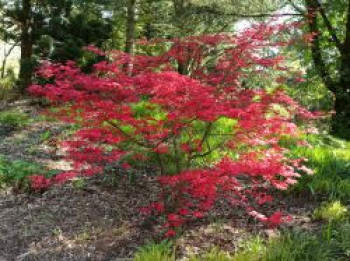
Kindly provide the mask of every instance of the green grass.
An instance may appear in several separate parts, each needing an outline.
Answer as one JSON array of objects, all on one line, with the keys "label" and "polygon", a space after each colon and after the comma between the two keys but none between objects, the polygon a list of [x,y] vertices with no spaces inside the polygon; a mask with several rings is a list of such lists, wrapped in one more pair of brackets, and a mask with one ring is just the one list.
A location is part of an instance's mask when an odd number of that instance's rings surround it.
[{"label": "green grass", "polygon": [[16,84],[16,80],[13,76],[9,76],[2,79],[0,77],[0,100],[9,100],[15,97],[15,93],[14,90]]},{"label": "green grass", "polygon": [[322,136],[310,135],[308,138],[309,142],[315,147],[311,148],[295,147],[292,150],[292,155],[296,157],[306,157],[310,161],[306,164],[314,170],[314,175],[301,177],[299,184],[294,189],[301,192],[304,191],[309,191],[313,196],[334,200],[348,201],[350,198],[350,142],[341,141],[330,136]]},{"label": "green grass", "polygon": [[319,261],[330,260],[329,257],[330,256],[328,248],[322,244],[321,240],[311,234],[299,232],[286,232],[277,238],[266,242],[259,237],[257,237],[245,243],[237,253],[231,256],[226,254],[222,251],[216,250],[202,256],[194,258],[190,258],[190,261],[198,261],[203,260],[210,261],[214,260],[231,261],[306,261]]},{"label": "green grass", "polygon": [[[234,254],[229,254],[215,247],[207,253],[202,255],[194,255],[185,260],[194,261],[343,261],[350,260],[350,222],[348,220],[342,223],[329,223],[325,225],[321,233],[302,231],[283,231],[280,236],[267,241],[258,236],[248,241],[243,243],[239,250]],[[162,260],[167,261],[176,261],[172,247],[169,243],[162,243],[160,244],[153,244],[143,248],[142,247],[133,260],[138,261],[158,261]]]},{"label": "green grass", "polygon": [[0,123],[10,125],[16,127],[24,126],[28,124],[29,122],[29,118],[27,114],[21,112],[9,110],[5,111],[1,111],[0,114]]},{"label": "green grass", "polygon": [[218,249],[219,248],[214,247],[212,250],[204,255],[200,256],[193,256],[189,258],[189,261],[230,261],[232,260],[232,256],[225,252]]},{"label": "green grass", "polygon": [[10,186],[14,187],[18,189],[25,189],[28,185],[28,181],[27,177],[31,175],[40,174],[46,174],[45,168],[39,164],[30,162],[23,161],[17,160],[19,161],[8,161],[0,157],[0,188],[2,188]]},{"label": "green grass", "polygon": [[333,201],[335,202],[330,202],[319,207],[314,210],[313,218],[320,220],[335,221],[339,221],[343,220],[347,217],[348,213],[348,210],[346,206],[342,205],[340,201]]},{"label": "green grass", "polygon": [[314,232],[296,230],[292,231],[283,231],[280,236],[272,239],[266,242],[258,237],[252,241],[245,244],[242,249],[235,254],[230,260],[235,261],[319,261],[343,261],[350,260],[350,222],[349,218],[344,218],[342,222],[329,222],[322,225],[321,230],[323,231],[312,231]]},{"label": "green grass", "polygon": [[159,244],[155,244],[153,243],[145,246],[139,249],[134,258],[134,261],[175,261],[175,256],[174,252],[172,248],[172,244],[166,241],[163,241],[163,242]]}]

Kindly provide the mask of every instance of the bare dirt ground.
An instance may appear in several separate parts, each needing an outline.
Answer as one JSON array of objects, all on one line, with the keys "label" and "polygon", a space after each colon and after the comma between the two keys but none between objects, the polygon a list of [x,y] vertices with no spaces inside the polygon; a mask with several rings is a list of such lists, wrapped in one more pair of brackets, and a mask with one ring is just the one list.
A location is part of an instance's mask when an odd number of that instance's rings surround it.
[{"label": "bare dirt ground", "polygon": [[[121,260],[132,257],[138,248],[150,242],[156,242],[162,239],[159,228],[146,220],[140,213],[140,208],[147,205],[149,201],[155,198],[159,188],[151,175],[144,171],[135,175],[135,180],[130,180],[127,174],[120,172],[115,187],[107,186],[105,180],[101,177],[85,180],[83,186],[77,187],[71,184],[54,188],[42,194],[34,194],[16,193],[10,189],[0,191],[0,261],[5,260]],[[239,247],[240,243],[254,234],[260,234],[267,237],[277,236],[278,230],[267,229],[263,225],[248,219],[232,207],[221,205],[211,215],[185,228],[184,232],[175,242],[178,256],[186,256],[191,253],[203,253],[215,246],[232,253]],[[19,159],[43,163],[49,168],[58,169],[66,169],[70,166],[61,159],[59,151],[56,147],[56,140],[66,127],[60,123],[38,121],[22,129],[3,131],[0,138],[0,154],[11,161]],[[311,221],[310,216],[316,203],[301,197],[278,195],[273,208],[287,211],[293,216],[293,221],[285,226],[297,226],[301,228],[318,230],[319,224]],[[16,104],[33,118],[37,117],[37,109],[25,103]],[[50,139],[43,139],[43,132],[51,132]],[[282,209],[287,205],[289,209]]]}]

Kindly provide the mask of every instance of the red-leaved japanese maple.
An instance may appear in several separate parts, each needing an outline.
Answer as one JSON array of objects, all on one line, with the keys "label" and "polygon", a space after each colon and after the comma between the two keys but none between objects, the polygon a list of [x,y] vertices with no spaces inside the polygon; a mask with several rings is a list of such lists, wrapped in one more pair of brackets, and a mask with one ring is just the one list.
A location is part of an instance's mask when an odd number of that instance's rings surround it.
[{"label": "red-leaved japanese maple", "polygon": [[[62,64],[44,63],[38,71],[38,76],[46,79],[47,84],[30,86],[31,94],[45,97],[58,108],[54,114],[62,119],[75,123],[80,127],[72,139],[65,143],[68,147],[67,158],[73,163],[74,171],[60,174],[50,180],[39,176],[32,177],[33,186],[39,190],[55,183],[60,183],[77,175],[94,175],[102,172],[109,163],[117,162],[128,168],[139,162],[158,166],[160,175],[158,179],[163,189],[157,201],[144,208],[144,212],[165,217],[166,236],[175,235],[175,228],[192,219],[200,218],[213,207],[218,198],[224,199],[228,202],[245,208],[250,215],[273,226],[280,223],[284,217],[279,211],[268,217],[256,211],[255,206],[272,201],[272,197],[266,193],[273,188],[284,190],[295,183],[303,168],[301,159],[291,160],[285,156],[287,150],[280,145],[280,140],[285,136],[297,136],[300,132],[292,120],[314,116],[289,97],[277,84],[287,74],[283,56],[269,54],[266,50],[272,47],[276,49],[290,44],[292,40],[281,40],[278,36],[291,24],[255,24],[239,34],[223,34],[195,36],[171,40],[150,42],[145,44],[160,44],[168,47],[167,51],[156,56],[137,55],[133,56],[117,51],[103,53],[93,47],[86,48],[107,59],[94,65],[94,71],[89,74],[83,73],[73,61]],[[261,82],[268,82],[271,86],[252,86],[247,83],[252,76],[261,78]],[[132,72],[125,67],[132,62]],[[265,72],[273,69],[274,76]]]}]

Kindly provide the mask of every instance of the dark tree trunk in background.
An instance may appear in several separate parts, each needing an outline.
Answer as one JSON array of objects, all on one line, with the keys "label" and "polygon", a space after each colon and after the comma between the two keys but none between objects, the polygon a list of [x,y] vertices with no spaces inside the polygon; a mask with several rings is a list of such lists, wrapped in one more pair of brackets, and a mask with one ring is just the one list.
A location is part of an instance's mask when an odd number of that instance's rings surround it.
[{"label": "dark tree trunk in background", "polygon": [[[306,5],[308,12],[308,19],[309,31],[316,33],[311,49],[314,63],[316,69],[328,90],[332,92],[334,96],[334,106],[335,114],[332,118],[332,124],[331,129],[332,133],[342,138],[350,139],[350,0],[348,0],[347,21],[345,31],[345,39],[343,42],[339,39],[335,30],[327,16],[322,4],[319,0],[305,0]],[[318,22],[318,15],[325,25],[330,35],[329,41],[337,48],[340,54],[340,59],[341,63],[339,73],[339,77],[333,79],[328,68],[327,67],[325,59],[322,54],[323,51],[320,38],[322,34]]]},{"label": "dark tree trunk in background", "polygon": [[135,33],[135,18],[136,0],[128,0],[127,5],[127,9],[126,30],[126,35],[125,52],[129,54],[130,54],[131,59],[127,65],[127,71],[129,75],[132,74],[133,66],[132,56],[134,55],[134,51]]},{"label": "dark tree trunk in background", "polygon": [[24,93],[27,87],[31,84],[31,80],[33,72],[33,66],[32,59],[33,47],[31,27],[31,0],[22,0],[21,21],[21,34],[20,38],[21,42],[20,48],[21,46],[20,68],[19,77],[18,90],[20,93]]},{"label": "dark tree trunk in background", "polygon": [[348,0],[347,21],[345,30],[345,39],[341,47],[341,60],[340,75],[339,86],[336,91],[336,95],[335,108],[336,114],[333,120],[333,130],[340,136],[350,140],[350,0]]},{"label": "dark tree trunk in background", "polygon": [[342,95],[338,94],[335,98],[335,102],[334,109],[336,113],[332,118],[332,133],[341,138],[345,139],[350,140],[350,99],[349,94],[345,95],[346,94]]},{"label": "dark tree trunk in background", "polygon": [[173,0],[173,3],[176,17],[177,17],[181,16],[185,6],[185,0]]}]

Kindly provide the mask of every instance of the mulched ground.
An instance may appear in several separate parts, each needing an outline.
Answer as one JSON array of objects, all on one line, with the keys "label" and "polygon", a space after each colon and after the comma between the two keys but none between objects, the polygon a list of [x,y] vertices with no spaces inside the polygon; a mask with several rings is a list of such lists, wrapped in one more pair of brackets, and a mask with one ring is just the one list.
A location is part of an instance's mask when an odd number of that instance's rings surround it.
[{"label": "mulched ground", "polygon": [[[140,208],[147,205],[149,201],[155,198],[159,189],[154,179],[145,170],[144,173],[136,173],[135,179],[130,180],[127,173],[120,172],[115,187],[107,186],[105,180],[101,177],[84,180],[84,185],[78,188],[72,184],[54,188],[42,194],[17,194],[9,189],[0,192],[0,261],[5,260],[123,260],[117,258],[131,258],[138,248],[152,241],[158,242],[162,237],[158,227],[150,224],[140,212]],[[198,254],[208,251],[214,246],[229,252],[234,252],[244,240],[257,233],[267,237],[277,236],[279,231],[265,228],[262,224],[249,220],[238,211],[229,206],[220,205],[210,216],[190,225],[175,242],[178,256],[186,256],[192,253]],[[10,160],[16,160],[20,159],[29,161],[40,162],[54,169],[69,169],[69,164],[61,160],[60,153],[55,146],[55,140],[59,138],[67,126],[52,122],[36,122],[22,129],[2,129],[0,140],[0,154]],[[277,210],[283,206],[288,206],[287,210],[294,220],[288,226],[317,230],[320,225],[310,219],[312,211],[318,204],[303,197],[298,198],[294,196],[278,195],[273,207]],[[37,117],[37,108],[30,105],[30,101],[23,101],[11,106],[22,109],[32,117]],[[49,140],[43,140],[43,133],[48,131],[54,134]]]},{"label": "mulched ground", "polygon": [[[132,257],[139,247],[153,241],[159,242],[161,233],[157,227],[149,225],[139,211],[141,207],[147,205],[151,197],[156,195],[157,186],[153,180],[141,179],[132,184],[126,179],[121,179],[117,187],[109,188],[102,184],[100,179],[87,180],[84,188],[77,189],[70,185],[54,188],[40,195],[15,194],[3,192],[0,196],[0,260],[50,260],[115,260],[119,258]],[[236,210],[232,209],[226,211],[225,215],[215,214],[191,225],[191,229],[185,229],[184,234],[176,240],[177,254],[181,256],[187,256],[191,254],[200,254],[210,250],[214,246],[232,253],[239,247],[243,241],[255,234],[259,233],[263,236],[269,237],[278,236],[278,230],[266,229],[261,223],[247,222],[245,216],[237,215]],[[311,222],[310,214],[315,205],[301,199],[285,198],[283,203],[289,203],[289,212],[293,217],[293,222],[288,226],[295,226],[318,230],[319,224]]]},{"label": "mulched ground", "polygon": [[50,164],[54,162],[58,162],[60,158],[60,153],[57,149],[57,144],[60,134],[68,128],[69,125],[58,122],[53,122],[40,120],[40,113],[39,115],[40,107],[37,105],[32,105],[32,100],[22,100],[13,103],[6,106],[6,110],[17,111],[27,114],[32,123],[25,126],[15,127],[8,124],[0,124],[0,155],[6,159],[11,160],[18,160],[29,161],[47,164]]}]

